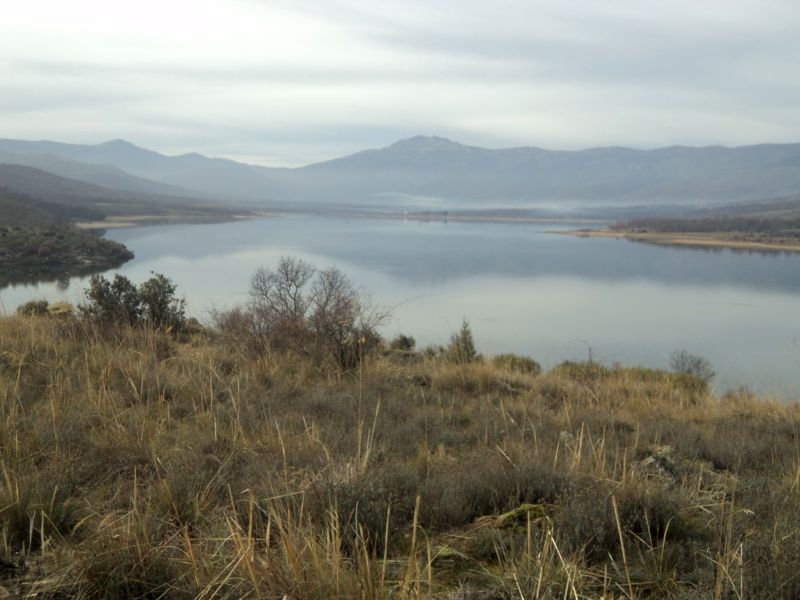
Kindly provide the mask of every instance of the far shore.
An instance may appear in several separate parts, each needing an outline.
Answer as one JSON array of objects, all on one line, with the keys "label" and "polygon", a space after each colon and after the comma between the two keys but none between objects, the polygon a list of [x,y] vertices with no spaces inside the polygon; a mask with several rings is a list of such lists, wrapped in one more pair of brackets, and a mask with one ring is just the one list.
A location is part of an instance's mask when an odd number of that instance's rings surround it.
[{"label": "far shore", "polygon": [[248,213],[224,215],[217,217],[206,215],[124,215],[110,216],[103,220],[87,221],[80,221],[75,224],[79,229],[88,230],[97,230],[118,229],[150,225],[215,223],[227,221],[246,220],[277,217],[279,213],[263,211]]},{"label": "far shore", "polygon": [[495,213],[491,214],[472,214],[468,212],[400,212],[339,209],[300,209],[294,210],[255,211],[228,215],[224,217],[216,218],[205,215],[122,215],[110,216],[103,220],[77,222],[76,226],[81,229],[91,230],[117,229],[151,225],[212,223],[213,222],[275,218],[292,214],[314,214],[352,218],[448,222],[503,223],[556,223],[577,225],[592,225],[607,224],[608,220],[585,218],[553,217]]},{"label": "far shore", "polygon": [[763,241],[730,238],[726,236],[731,234],[678,233],[642,232],[580,229],[567,231],[551,231],[550,233],[583,237],[627,239],[631,241],[668,246],[675,245],[702,248],[721,248],[775,252],[800,252],[800,242],[792,240],[774,239]]},{"label": "far shore", "polygon": [[579,225],[593,225],[608,224],[610,219],[599,219],[580,217],[537,216],[514,213],[505,213],[501,210],[496,212],[445,211],[403,211],[373,210],[351,208],[337,209],[308,208],[303,210],[281,212],[277,214],[316,214],[324,216],[371,219],[402,220],[423,222],[434,221],[439,222],[514,223],[557,223]]},{"label": "far shore", "polygon": [[[665,246],[681,246],[712,249],[712,248],[771,252],[800,252],[800,241],[788,238],[773,238],[743,239],[732,233],[684,233],[648,232],[587,228],[562,231],[552,230],[547,233],[589,238],[612,238]],[[471,214],[467,212],[389,212],[353,210],[321,211],[312,210],[295,213],[315,213],[330,216],[417,221],[493,223],[554,223],[579,225],[593,225],[608,224],[608,220],[502,214]],[[213,223],[217,222],[274,218],[291,214],[296,211],[257,211],[215,217],[207,215],[119,215],[100,220],[79,222],[75,225],[82,230],[107,230],[152,225]]]},{"label": "far shore", "polygon": [[476,215],[465,213],[442,214],[438,213],[415,213],[380,213],[376,216],[382,218],[421,221],[441,221],[470,222],[503,223],[555,223],[574,224],[578,225],[608,223],[608,220],[581,218],[531,216],[517,215]]}]

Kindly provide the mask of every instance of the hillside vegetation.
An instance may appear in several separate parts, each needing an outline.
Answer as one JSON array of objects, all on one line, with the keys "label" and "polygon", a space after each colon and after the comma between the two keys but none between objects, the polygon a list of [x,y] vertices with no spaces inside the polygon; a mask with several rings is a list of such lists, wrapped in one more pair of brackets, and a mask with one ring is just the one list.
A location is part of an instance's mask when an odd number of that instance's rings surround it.
[{"label": "hillside vegetation", "polygon": [[92,217],[91,209],[47,203],[5,188],[0,188],[0,287],[12,283],[61,277],[65,275],[85,274],[118,266],[131,259],[133,255],[124,245],[104,239],[93,233],[80,230],[70,222],[71,218]]},{"label": "hillside vegetation", "polygon": [[697,217],[720,218],[747,218],[752,219],[789,220],[800,221],[800,195],[794,194],[792,195],[751,202],[737,203],[719,207],[700,209],[693,211]]},{"label": "hillside vegetation", "polygon": [[731,239],[739,239],[743,241],[800,241],[800,219],[737,217],[728,218],[711,218],[689,219],[664,218],[637,219],[611,226],[612,230],[639,232],[678,233],[693,233],[723,235]]},{"label": "hillside vegetation", "polygon": [[640,218],[614,224],[606,230],[582,230],[569,233],[576,235],[595,237],[623,237],[633,241],[664,245],[684,245],[704,248],[727,247],[737,249],[765,251],[800,251],[800,218],[727,216],[725,217],[677,218],[656,217],[652,218]]},{"label": "hillside vegetation", "polygon": [[56,175],[36,168],[14,164],[0,164],[0,187],[36,199],[53,207],[61,207],[74,218],[99,220],[112,215],[152,215],[166,217],[175,216],[211,219],[221,219],[230,217],[230,208],[207,200],[110,188]]},{"label": "hillside vegetation", "polygon": [[[466,322],[445,351],[416,351],[411,337],[376,345],[353,362],[273,344],[254,345],[238,334],[244,312],[218,320],[218,329],[121,325],[64,308],[37,316],[7,316],[0,325],[0,596],[39,598],[266,598],[302,600],[340,598],[545,599],[554,598],[796,598],[800,593],[800,409],[754,396],[744,390],[716,398],[697,375],[568,362],[542,374],[533,360],[508,355],[492,360],[475,355]],[[309,310],[308,327],[313,326],[320,306]]]},{"label": "hillside vegetation", "polygon": [[103,238],[96,232],[83,231],[74,226],[76,221],[103,221],[108,217],[126,216],[146,219],[150,222],[167,221],[212,221],[230,219],[232,210],[206,200],[149,194],[132,190],[111,189],[77,180],[61,177],[35,168],[13,164],[0,164],[0,287],[10,284],[58,279],[74,275],[85,275],[117,267],[134,257],[124,245]]}]

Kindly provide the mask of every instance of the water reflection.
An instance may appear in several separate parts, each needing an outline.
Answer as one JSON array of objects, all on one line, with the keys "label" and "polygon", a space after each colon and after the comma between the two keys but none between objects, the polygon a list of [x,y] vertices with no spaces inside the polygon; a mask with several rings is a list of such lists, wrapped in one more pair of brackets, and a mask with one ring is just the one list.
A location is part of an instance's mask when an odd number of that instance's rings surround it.
[{"label": "water reflection", "polygon": [[[111,231],[108,236],[131,247],[137,258],[118,270],[139,282],[155,271],[170,275],[188,298],[192,312],[202,318],[211,306],[243,302],[250,274],[261,264],[275,264],[281,255],[292,254],[321,266],[336,265],[374,294],[379,302],[394,307],[394,317],[385,334],[409,333],[422,343],[444,343],[465,315],[471,320],[478,343],[484,353],[517,352],[531,355],[548,365],[567,358],[586,359],[589,345],[597,359],[666,368],[670,352],[683,348],[709,358],[719,372],[718,384],[724,388],[744,384],[764,392],[800,398],[800,325],[796,318],[800,303],[800,255],[716,252],[638,244],[607,238],[580,238],[544,233],[564,224],[514,224],[286,217],[272,220],[185,226],[165,226]],[[66,289],[50,284],[4,288],[0,293],[6,309],[39,295],[76,302],[86,281],[73,278]]]},{"label": "water reflection", "polygon": [[70,284],[70,280],[74,277],[80,277],[83,273],[73,271],[72,273],[66,272],[60,268],[53,268],[45,266],[16,268],[5,266],[0,266],[0,290],[6,287],[14,285],[34,285],[40,283],[54,282],[59,289],[67,289]]},{"label": "water reflection", "polygon": [[633,248],[625,241],[600,238],[588,239],[542,233],[567,226],[560,224],[530,224],[396,221],[388,220],[347,220],[306,217],[285,217],[279,219],[210,225],[120,230],[111,233],[112,238],[135,247],[139,261],[167,255],[177,258],[193,259],[272,247],[330,257],[333,261],[380,267],[409,282],[452,280],[486,274],[516,277],[571,276],[607,281],[614,280],[644,279],[674,285],[732,285],[759,289],[800,291],[800,254],[745,253],[723,250],[712,252],[685,247],[678,248],[638,244]]}]

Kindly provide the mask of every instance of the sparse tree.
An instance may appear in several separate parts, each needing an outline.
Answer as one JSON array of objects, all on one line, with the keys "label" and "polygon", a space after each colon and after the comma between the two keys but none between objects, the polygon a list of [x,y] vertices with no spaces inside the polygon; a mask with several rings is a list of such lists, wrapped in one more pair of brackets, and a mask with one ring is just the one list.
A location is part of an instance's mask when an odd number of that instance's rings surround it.
[{"label": "sparse tree", "polygon": [[[279,351],[289,349],[308,356],[316,361],[331,360],[341,369],[349,369],[356,366],[365,352],[375,347],[380,339],[376,329],[386,318],[386,313],[373,307],[364,293],[357,289],[341,271],[335,268],[319,270],[299,259],[283,256],[274,270],[263,267],[258,269],[251,279],[249,312],[252,322],[250,329],[254,337],[260,341],[250,347],[263,347]],[[221,323],[226,319],[216,319]]]},{"label": "sparse tree", "polygon": [[302,353],[307,345],[308,332],[305,321],[309,306],[307,287],[315,272],[312,266],[299,259],[283,256],[274,270],[262,266],[258,268],[251,278],[249,312],[251,316],[253,335],[261,340],[259,345],[278,351],[292,349]]},{"label": "sparse tree", "polygon": [[262,266],[253,275],[250,286],[250,297],[256,307],[274,314],[281,319],[302,319],[308,310],[309,302],[304,292],[305,288],[315,273],[314,267],[302,260],[290,257],[282,257],[274,270],[269,269]]},{"label": "sparse tree", "polygon": [[694,376],[707,383],[716,375],[710,362],[704,358],[690,353],[685,350],[674,351],[670,356],[669,363],[671,367],[675,372]]}]

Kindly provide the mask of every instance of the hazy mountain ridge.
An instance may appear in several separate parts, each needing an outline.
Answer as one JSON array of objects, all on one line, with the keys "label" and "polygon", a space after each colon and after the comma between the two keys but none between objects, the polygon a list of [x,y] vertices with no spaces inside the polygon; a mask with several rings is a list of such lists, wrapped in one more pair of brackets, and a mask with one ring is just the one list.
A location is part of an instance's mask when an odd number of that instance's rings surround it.
[{"label": "hazy mountain ridge", "polygon": [[212,214],[219,213],[219,209],[201,199],[159,195],[109,188],[78,180],[64,177],[32,167],[13,164],[0,164],[0,187],[28,196],[33,200],[40,201],[48,204],[88,210],[95,216],[89,218],[100,218],[104,215],[125,214],[159,214],[173,210],[181,210],[188,213],[198,212]]},{"label": "hazy mountain ridge", "polygon": [[767,199],[756,202],[735,203],[724,207],[703,211],[694,216],[701,217],[746,217],[772,219],[800,219],[800,194],[777,198]]},{"label": "hazy mountain ridge", "polygon": [[12,164],[35,168],[59,176],[117,190],[163,195],[182,196],[199,195],[198,191],[167,184],[133,175],[115,166],[82,162],[74,160],[53,154],[18,154],[0,150],[0,164]]},{"label": "hazy mountain ridge", "polygon": [[169,195],[224,196],[231,198],[255,198],[262,199],[269,194],[269,182],[261,173],[264,168],[219,158],[209,158],[196,153],[173,156],[168,156],[139,147],[123,140],[113,140],[96,145],[80,145],[46,141],[0,140],[0,150],[24,155],[37,154],[47,154],[62,157],[74,161],[114,167],[136,177],[150,180],[154,183],[181,189]]},{"label": "hazy mountain ridge", "polygon": [[648,203],[730,202],[786,195],[800,191],[800,145],[764,145],[735,148],[714,147],[698,148],[676,146],[652,150],[611,147],[576,151],[552,151],[529,147],[495,150],[466,146],[441,138],[418,137],[402,141],[383,149],[367,151],[300,169],[318,179],[331,178],[352,193],[385,187],[384,191],[488,201],[578,201],[609,204]]},{"label": "hazy mountain ridge", "polygon": [[93,146],[0,139],[0,151],[30,155],[55,155],[69,160],[113,167],[133,176],[226,198],[286,202],[369,204],[390,202],[386,194],[440,197],[484,208],[506,204],[519,205],[572,202],[607,205],[681,203],[731,203],[800,194],[800,144],[767,144],[729,148],[720,146],[698,147],[676,146],[647,150],[608,146],[577,151],[555,151],[532,147],[489,149],[466,145],[436,136],[419,136],[399,141],[385,148],[365,150],[351,155],[292,169],[268,168],[194,154],[166,156],[118,139]]}]

